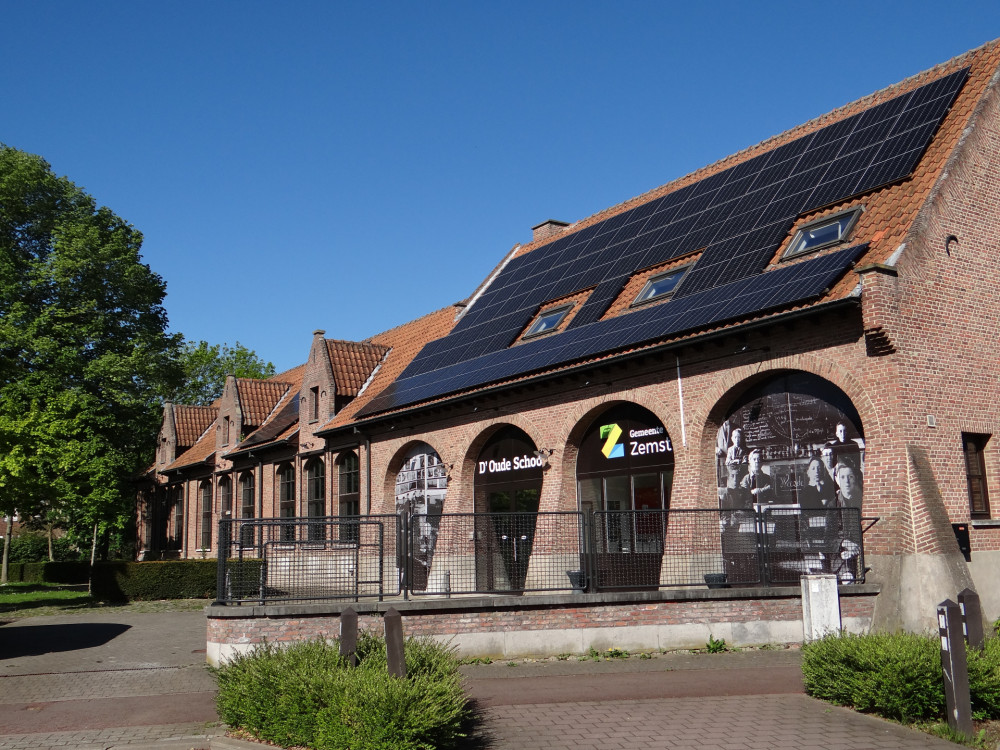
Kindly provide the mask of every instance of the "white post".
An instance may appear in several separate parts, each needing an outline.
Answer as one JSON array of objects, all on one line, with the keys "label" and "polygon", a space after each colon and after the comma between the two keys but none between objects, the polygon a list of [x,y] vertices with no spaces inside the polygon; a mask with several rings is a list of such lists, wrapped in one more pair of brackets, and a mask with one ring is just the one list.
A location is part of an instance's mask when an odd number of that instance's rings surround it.
[{"label": "white post", "polygon": [[840,632],[842,626],[841,619],[837,576],[832,574],[803,575],[800,580],[802,596],[804,643],[819,639],[828,634]]}]

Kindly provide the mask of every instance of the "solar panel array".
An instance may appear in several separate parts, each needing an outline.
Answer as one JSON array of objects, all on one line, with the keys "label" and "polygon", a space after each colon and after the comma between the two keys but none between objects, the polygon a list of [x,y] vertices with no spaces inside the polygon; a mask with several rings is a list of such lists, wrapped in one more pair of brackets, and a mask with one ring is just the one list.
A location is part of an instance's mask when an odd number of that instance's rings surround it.
[{"label": "solar panel array", "polygon": [[[855,250],[847,250],[760,275],[798,216],[907,177],[913,170],[969,73],[965,68],[649,202],[561,238],[511,261],[448,336],[427,344],[396,382],[360,412],[370,414],[621,348],[783,304],[795,304],[816,295],[853,261]],[[609,320],[599,320],[635,272],[705,248],[670,302]],[[511,347],[544,303],[593,287],[593,291],[565,331]]]}]

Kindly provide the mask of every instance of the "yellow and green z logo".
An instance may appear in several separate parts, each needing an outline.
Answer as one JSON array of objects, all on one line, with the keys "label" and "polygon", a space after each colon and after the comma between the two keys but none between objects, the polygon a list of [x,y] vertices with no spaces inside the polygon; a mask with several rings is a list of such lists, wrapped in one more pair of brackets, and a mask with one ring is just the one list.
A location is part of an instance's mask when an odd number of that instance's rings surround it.
[{"label": "yellow and green z logo", "polygon": [[605,425],[600,427],[599,434],[600,438],[605,440],[602,452],[607,459],[622,457],[624,456],[624,445],[618,442],[622,434],[622,429],[616,424]]}]

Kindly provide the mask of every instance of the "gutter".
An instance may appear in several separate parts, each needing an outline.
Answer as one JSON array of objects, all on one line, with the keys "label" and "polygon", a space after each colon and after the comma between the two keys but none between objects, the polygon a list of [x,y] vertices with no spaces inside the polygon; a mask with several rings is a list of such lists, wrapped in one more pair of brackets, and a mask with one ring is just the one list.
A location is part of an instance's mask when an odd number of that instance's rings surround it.
[{"label": "gutter", "polygon": [[626,362],[653,354],[668,352],[695,342],[709,341],[737,333],[747,332],[771,325],[776,322],[799,319],[835,308],[852,306],[859,307],[861,302],[860,297],[850,296],[789,312],[776,314],[772,316],[685,339],[647,348],[596,362],[587,362],[535,377],[478,389],[473,393],[461,393],[422,405],[418,405],[388,414],[378,415],[346,425],[317,432],[318,436],[329,437],[343,430],[353,428],[360,432],[360,428],[372,426],[404,416],[409,416],[445,405],[455,404],[467,399],[501,392],[529,383],[540,383],[595,368],[611,362]]}]

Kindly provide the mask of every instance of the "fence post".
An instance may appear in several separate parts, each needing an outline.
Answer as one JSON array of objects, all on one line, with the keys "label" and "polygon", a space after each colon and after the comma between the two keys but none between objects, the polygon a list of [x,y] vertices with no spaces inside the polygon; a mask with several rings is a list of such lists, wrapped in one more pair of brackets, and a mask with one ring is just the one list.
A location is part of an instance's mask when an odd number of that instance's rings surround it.
[{"label": "fence post", "polygon": [[972,737],[973,729],[965,641],[962,635],[962,617],[959,605],[949,598],[938,605],[937,612],[941,645],[941,656],[944,679],[948,723],[952,730],[963,734],[967,737]]},{"label": "fence post", "polygon": [[957,595],[958,603],[961,609],[965,639],[969,646],[981,650],[984,644],[983,621],[980,598],[978,594],[970,589],[966,588]]},{"label": "fence post", "polygon": [[394,607],[388,607],[384,617],[384,624],[387,652],[387,661],[388,671],[390,675],[401,678],[406,678],[406,669],[404,649],[404,640],[401,615]]},{"label": "fence post", "polygon": [[581,513],[582,517],[584,551],[583,562],[586,591],[597,592],[597,526],[594,511],[587,513]]},{"label": "fence post", "polygon": [[340,618],[340,655],[345,658],[352,667],[357,665],[357,654],[356,654],[358,631],[358,616],[353,607],[348,606],[341,613]]},{"label": "fence post", "polygon": [[767,545],[767,531],[764,508],[756,503],[754,509],[756,537],[756,543],[759,585],[768,587],[769,583]]},{"label": "fence post", "polygon": [[[378,540],[378,589],[379,593],[378,598],[380,602],[384,600],[384,582],[385,562],[384,519],[377,522]],[[359,546],[360,542],[361,525],[359,520],[358,528],[359,540]]]},{"label": "fence post", "polygon": [[402,556],[401,587],[404,600],[409,600],[410,576],[411,572],[410,539],[410,515],[408,509],[404,509],[399,515],[400,532],[402,552]]},{"label": "fence post", "polygon": [[229,554],[229,540],[226,525],[232,522],[220,518],[218,530],[218,544],[217,575],[217,594],[216,599],[220,602],[226,602],[229,598],[227,590],[227,565]]}]

